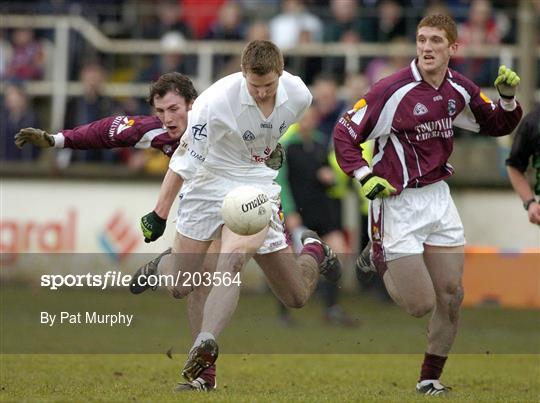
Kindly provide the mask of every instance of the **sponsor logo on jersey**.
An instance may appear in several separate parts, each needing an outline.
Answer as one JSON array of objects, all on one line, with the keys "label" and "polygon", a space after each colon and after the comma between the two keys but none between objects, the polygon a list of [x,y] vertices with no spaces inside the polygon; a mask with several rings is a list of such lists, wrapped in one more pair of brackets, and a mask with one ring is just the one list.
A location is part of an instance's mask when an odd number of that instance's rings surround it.
[{"label": "sponsor logo on jersey", "polygon": [[287,126],[285,121],[283,121],[279,128],[279,131],[280,135],[286,130]]},{"label": "sponsor logo on jersey", "polygon": [[118,116],[114,118],[113,122],[112,122],[108,132],[109,137],[113,138],[115,134],[119,134],[123,131],[131,127],[133,127],[134,123],[134,119],[128,119],[127,116]]},{"label": "sponsor logo on jersey", "polygon": [[119,125],[117,130],[116,133],[119,134],[123,131],[131,127],[133,127],[134,123],[134,121],[133,119],[129,119],[129,121],[126,116]]},{"label": "sponsor logo on jersey", "polygon": [[198,124],[193,126],[192,129],[193,136],[195,140],[199,141],[203,141],[207,139],[207,127],[206,129],[207,124],[203,124]]},{"label": "sponsor logo on jersey", "polygon": [[426,114],[428,111],[427,107],[421,103],[417,103],[414,108],[413,110],[413,114],[416,116],[420,116]]},{"label": "sponsor logo on jersey", "polygon": [[260,124],[260,128],[272,129],[272,127],[273,127],[271,122],[261,122]]},{"label": "sponsor logo on jersey", "polygon": [[187,141],[183,138],[182,138],[179,144],[178,149],[178,153],[179,155],[183,155],[189,148]]},{"label": "sponsor logo on jersey", "polygon": [[247,130],[242,136],[243,140],[247,142],[249,142],[255,140],[255,135],[249,130]]},{"label": "sponsor logo on jersey", "polygon": [[263,163],[269,159],[269,156],[267,156],[263,157],[258,155],[252,154],[252,161],[254,161],[258,163]]},{"label": "sponsor logo on jersey", "polygon": [[345,115],[341,117],[338,122],[340,124],[346,128],[350,136],[356,141],[357,135],[353,129],[350,125],[350,117],[349,115]]},{"label": "sponsor logo on jersey", "polygon": [[198,153],[191,149],[189,151],[189,155],[194,158],[201,162],[204,162],[205,158],[203,155]]},{"label": "sponsor logo on jersey", "polygon": [[367,103],[364,98],[361,98],[361,99],[357,101],[353,107],[353,109],[355,112],[367,106]]},{"label": "sponsor logo on jersey", "polygon": [[438,96],[433,97],[433,101],[435,102],[438,101],[442,101],[443,99],[444,98],[440,95],[436,95]]},{"label": "sponsor logo on jersey", "polygon": [[266,155],[270,155],[272,151],[270,147],[267,146],[264,151],[265,156]]},{"label": "sponsor logo on jersey", "polygon": [[424,122],[414,127],[417,133],[416,138],[417,141],[422,141],[437,137],[444,138],[449,138],[453,136],[452,119],[448,117],[436,121],[432,121]]},{"label": "sponsor logo on jersey", "polygon": [[456,102],[454,99],[450,99],[448,102],[448,112],[449,116],[454,116],[456,112]]}]

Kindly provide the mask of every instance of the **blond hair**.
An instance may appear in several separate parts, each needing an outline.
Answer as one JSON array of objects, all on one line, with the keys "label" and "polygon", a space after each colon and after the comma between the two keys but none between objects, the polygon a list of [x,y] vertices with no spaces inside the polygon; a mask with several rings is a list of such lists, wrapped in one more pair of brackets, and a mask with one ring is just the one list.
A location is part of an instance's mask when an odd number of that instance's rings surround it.
[{"label": "blond hair", "polygon": [[282,53],[278,47],[272,42],[265,40],[252,40],[244,49],[241,58],[241,63],[242,69],[245,73],[250,72],[260,76],[265,75],[271,72],[275,72],[279,75],[283,74],[284,62]]}]

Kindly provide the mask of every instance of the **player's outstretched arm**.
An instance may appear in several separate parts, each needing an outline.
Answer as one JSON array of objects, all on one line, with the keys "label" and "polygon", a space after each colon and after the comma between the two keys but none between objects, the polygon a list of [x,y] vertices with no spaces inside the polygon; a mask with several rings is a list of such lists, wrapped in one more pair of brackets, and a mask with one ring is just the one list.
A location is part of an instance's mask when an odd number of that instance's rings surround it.
[{"label": "player's outstretched arm", "polygon": [[514,98],[516,93],[517,88],[520,82],[520,78],[517,73],[503,65],[501,65],[498,71],[498,75],[494,83],[495,86],[498,91],[500,96],[504,99],[510,100]]},{"label": "player's outstretched arm", "polygon": [[140,223],[144,238],[146,243],[153,242],[163,235],[166,225],[167,218],[175,198],[183,184],[183,178],[179,175],[170,169],[168,169],[161,186],[160,191],[155,209],[151,212],[142,217]]},{"label": "player's outstretched arm", "polygon": [[18,148],[22,148],[27,143],[35,146],[41,148],[49,148],[54,146],[55,142],[54,137],[50,134],[43,130],[37,128],[33,128],[25,128],[20,130],[14,137],[15,143]]}]

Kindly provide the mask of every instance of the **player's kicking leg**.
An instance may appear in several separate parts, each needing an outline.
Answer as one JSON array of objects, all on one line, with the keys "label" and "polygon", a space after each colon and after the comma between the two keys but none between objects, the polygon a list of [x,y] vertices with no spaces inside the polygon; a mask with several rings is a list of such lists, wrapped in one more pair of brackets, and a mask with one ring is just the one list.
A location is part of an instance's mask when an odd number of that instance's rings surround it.
[{"label": "player's kicking leg", "polygon": [[[193,342],[201,331],[203,313],[205,302],[212,287],[201,285],[188,295],[187,300],[188,316]],[[182,381],[177,384],[174,391],[178,392],[193,391],[212,391],[217,387],[216,366],[215,364],[202,371],[200,375],[192,381]],[[203,271],[211,273],[215,272],[221,244],[219,240],[214,240],[207,252],[204,262],[204,267]]]},{"label": "player's kicking leg", "polygon": [[[201,330],[194,343],[182,372],[182,376],[190,382],[194,381],[206,368],[210,368],[217,360],[218,352],[218,347],[215,339],[221,332],[230,319],[236,308],[240,292],[239,284],[221,282],[221,284],[215,284],[209,294],[205,304]],[[217,262],[216,271],[221,278],[234,278],[242,269],[264,241],[268,228],[252,236],[238,236],[223,225],[221,235],[222,243],[219,257]]]},{"label": "player's kicking leg", "polygon": [[[306,231],[302,237],[304,247],[300,256],[296,259],[290,247],[274,252],[263,255],[256,255],[256,260],[263,270],[275,294],[289,307],[299,308],[303,306],[315,289],[319,274],[323,274],[329,280],[335,282],[341,277],[341,265],[335,253],[312,231]],[[182,374],[188,381],[193,381],[206,368],[210,367],[217,359],[218,349],[215,339],[221,332],[230,319],[237,305],[240,289],[236,286],[214,286],[207,300],[201,331],[192,348]],[[249,258],[265,239],[266,231],[250,237],[239,237],[223,226],[222,239],[222,253],[218,262],[217,271],[221,274],[230,270],[232,275],[238,272],[242,269]]]}]

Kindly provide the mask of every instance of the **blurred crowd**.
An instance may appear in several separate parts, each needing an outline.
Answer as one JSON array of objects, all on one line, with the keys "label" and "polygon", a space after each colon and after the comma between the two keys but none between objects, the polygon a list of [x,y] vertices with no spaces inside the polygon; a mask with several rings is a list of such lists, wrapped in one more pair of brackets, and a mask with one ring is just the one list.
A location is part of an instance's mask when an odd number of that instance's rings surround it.
[{"label": "blurred crowd", "polygon": [[[112,114],[148,114],[152,112],[142,99],[114,99],[103,94],[107,82],[131,82],[148,83],[166,72],[176,71],[196,77],[198,56],[182,53],[182,43],[187,40],[248,41],[254,39],[270,39],[284,50],[306,43],[392,43],[396,45],[414,43],[416,23],[427,13],[442,12],[451,14],[459,23],[459,42],[463,45],[496,45],[516,42],[516,2],[508,0],[328,0],[164,0],[152,1],[130,0],[30,0],[23,2],[1,2],[0,9],[1,14],[80,15],[90,20],[106,35],[112,38],[159,39],[166,52],[158,56],[100,54],[77,33],[70,32],[69,80],[82,83],[83,94],[69,99],[66,110],[64,128],[72,128]],[[52,75],[52,52],[54,33],[50,30],[21,28],[0,30],[0,76],[4,84],[2,93],[1,160],[32,160],[39,156],[35,150],[19,150],[14,147],[12,137],[21,127],[32,126],[55,131],[48,124],[49,98],[30,99],[24,89],[27,80],[49,80]],[[346,75],[344,58],[288,56],[286,60],[286,69],[301,76],[314,91],[316,119],[325,145],[329,146],[332,127],[342,111],[353,103],[376,81],[409,63],[407,57],[361,58],[359,72]],[[166,167],[166,161],[152,151],[113,151],[85,151],[65,152],[62,161],[123,163],[133,168],[160,172]],[[482,86],[490,86],[495,76],[498,61],[484,58],[456,59],[453,66]],[[238,56],[215,55],[213,62],[214,79],[239,70]],[[534,0],[537,8],[540,15],[540,1]]]}]

